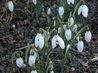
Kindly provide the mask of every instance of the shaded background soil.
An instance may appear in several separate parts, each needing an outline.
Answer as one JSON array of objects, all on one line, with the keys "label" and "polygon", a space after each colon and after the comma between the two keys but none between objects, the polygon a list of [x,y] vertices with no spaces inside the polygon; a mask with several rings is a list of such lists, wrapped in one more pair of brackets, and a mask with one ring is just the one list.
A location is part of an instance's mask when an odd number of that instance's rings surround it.
[{"label": "shaded background soil", "polygon": [[[5,2],[6,1],[2,0],[0,2],[0,73],[12,73],[11,56],[13,52],[17,49],[18,49],[27,45],[27,43],[32,43],[34,40],[34,36],[36,35],[37,31],[40,27],[44,28],[46,25],[47,27],[45,13],[43,11],[44,11],[43,9],[41,15],[40,17],[38,21],[37,21],[33,18],[34,14],[25,15],[24,11],[21,10],[23,10],[26,3],[26,0],[20,0],[22,1],[17,0],[17,5],[15,2],[15,14],[12,21],[10,27],[9,32],[6,36],[3,28],[3,22],[7,21],[6,20],[4,17],[5,6]],[[87,19],[82,18],[77,21],[79,21],[85,24],[89,24],[91,29],[91,31],[93,35],[92,41],[88,44],[85,44],[85,48],[83,52],[81,54],[77,52],[76,48],[73,48],[70,52],[70,56],[68,58],[68,62],[67,66],[69,66],[66,68],[64,73],[98,73],[98,59],[97,61],[89,62],[88,65],[85,65],[88,60],[95,57],[96,56],[98,56],[98,1],[96,0],[87,0],[87,4],[89,8],[89,15]],[[50,7],[52,5],[54,7],[58,7],[59,0],[53,0],[53,3],[51,0],[49,1],[47,0],[43,2],[43,5],[46,7]],[[55,60],[54,67],[55,69],[53,70],[58,71],[55,73],[59,73],[59,68],[57,67],[58,63],[58,61],[57,59],[53,59],[54,62]],[[55,16],[55,11],[52,12],[54,13],[50,16]],[[14,25],[17,27],[13,28],[13,26]],[[20,72],[15,72],[18,73]]]}]

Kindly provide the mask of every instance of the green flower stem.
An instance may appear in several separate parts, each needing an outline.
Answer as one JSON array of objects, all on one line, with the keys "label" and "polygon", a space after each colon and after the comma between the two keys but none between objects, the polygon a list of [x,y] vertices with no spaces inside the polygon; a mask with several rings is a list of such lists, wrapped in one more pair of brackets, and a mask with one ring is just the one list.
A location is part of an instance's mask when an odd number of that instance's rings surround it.
[{"label": "green flower stem", "polygon": [[80,5],[81,1],[80,0],[77,4],[73,13],[73,17],[74,17],[79,5]]}]

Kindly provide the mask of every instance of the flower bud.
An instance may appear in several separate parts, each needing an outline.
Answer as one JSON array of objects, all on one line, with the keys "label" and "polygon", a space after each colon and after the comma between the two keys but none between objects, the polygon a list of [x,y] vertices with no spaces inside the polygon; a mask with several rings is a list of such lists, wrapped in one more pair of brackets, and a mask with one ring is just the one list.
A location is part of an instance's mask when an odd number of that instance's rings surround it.
[{"label": "flower bud", "polygon": [[28,63],[32,68],[33,64],[34,66],[35,64],[36,59],[35,56],[30,55],[29,58],[29,63]]},{"label": "flower bud", "polygon": [[12,1],[10,1],[7,3],[8,9],[11,11],[9,12],[13,12],[14,8],[14,5]]},{"label": "flower bud", "polygon": [[50,15],[51,13],[51,8],[48,8],[47,14]]},{"label": "flower bud", "polygon": [[84,48],[84,44],[83,41],[78,41],[77,46],[78,51],[81,52],[82,52]]},{"label": "flower bud", "polygon": [[24,63],[22,58],[20,57],[16,59],[16,64],[19,68],[23,67]]},{"label": "flower bud", "polygon": [[67,3],[70,4],[72,3],[73,5],[75,1],[73,0],[67,0]]},{"label": "flower bud", "polygon": [[36,70],[32,70],[31,73],[37,73],[37,71]]},{"label": "flower bud", "polygon": [[64,23],[63,28],[65,31],[66,29],[66,25]]},{"label": "flower bud", "polygon": [[82,13],[83,16],[86,17],[88,16],[88,10],[89,10],[87,6],[85,5],[81,5],[78,10],[78,15],[80,15]]},{"label": "flower bud", "polygon": [[61,18],[63,17],[64,11],[64,7],[62,6],[61,5],[58,9],[58,13]]},{"label": "flower bud", "polygon": [[92,33],[90,31],[86,31],[85,36],[85,40],[86,42],[90,42],[92,37]]},{"label": "flower bud", "polygon": [[35,6],[37,4],[37,0],[32,0],[32,1],[34,4]]},{"label": "flower bud", "polygon": [[73,31],[77,33],[77,32],[78,27],[76,23],[73,27]]},{"label": "flower bud", "polygon": [[67,40],[71,40],[72,34],[71,30],[69,29],[68,28],[65,32],[65,36]]},{"label": "flower bud", "polygon": [[71,27],[74,23],[74,18],[72,17],[70,17],[68,21]]},{"label": "flower bud", "polygon": [[51,72],[50,70],[50,73],[54,73],[53,69]]}]

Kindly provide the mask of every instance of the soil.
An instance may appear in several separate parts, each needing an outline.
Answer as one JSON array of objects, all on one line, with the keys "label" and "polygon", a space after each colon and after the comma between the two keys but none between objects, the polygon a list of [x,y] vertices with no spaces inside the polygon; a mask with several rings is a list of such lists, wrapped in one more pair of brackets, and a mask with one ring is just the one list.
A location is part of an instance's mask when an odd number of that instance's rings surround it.
[{"label": "soil", "polygon": [[[57,8],[59,4],[59,0],[47,0],[43,1],[44,9],[43,9],[42,10],[40,17],[37,21],[35,17],[34,19],[34,13],[26,14],[25,6],[27,2],[26,0],[13,0],[15,5],[15,10],[13,16],[12,22],[10,24],[9,29],[4,30],[4,28],[3,26],[6,20],[5,15],[6,10],[5,3],[6,5],[5,0],[1,0],[0,3],[0,73],[13,73],[14,70],[15,72],[16,73],[20,73],[18,69],[14,66],[13,68],[11,62],[11,57],[13,52],[18,49],[19,50],[20,48],[25,46],[29,43],[30,44],[34,42],[34,37],[39,29],[40,27],[44,28],[49,25],[46,24],[46,18],[45,13],[47,9],[44,8],[53,7],[53,8]],[[98,60],[90,61],[88,61],[92,59],[96,56],[98,56],[98,1],[96,0],[86,0],[87,4],[89,8],[89,14],[88,18],[82,18],[78,20],[84,24],[89,24],[90,26],[91,31],[93,35],[92,41],[90,43],[86,44],[85,43],[85,48],[83,52],[82,53],[78,53],[76,48],[75,47],[70,50],[70,54],[68,58],[68,61],[67,66],[64,73],[98,73]],[[56,58],[53,59],[54,63],[54,69],[56,73],[60,73],[59,70],[58,63],[58,59]],[[53,12],[53,14],[51,14],[52,19],[55,18],[55,12],[52,8]],[[10,12],[8,10],[8,16],[10,16]],[[25,73],[25,70],[21,72]],[[15,24],[15,28],[14,26]],[[22,51],[24,51],[23,49]]]}]

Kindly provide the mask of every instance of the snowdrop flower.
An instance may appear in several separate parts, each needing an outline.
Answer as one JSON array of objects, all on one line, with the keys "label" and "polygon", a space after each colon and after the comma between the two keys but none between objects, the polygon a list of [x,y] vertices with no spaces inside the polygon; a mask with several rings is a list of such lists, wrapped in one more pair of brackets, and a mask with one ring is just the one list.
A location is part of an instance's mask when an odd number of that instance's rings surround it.
[{"label": "snowdrop flower", "polygon": [[35,66],[36,57],[34,55],[30,55],[29,58],[29,63],[28,64],[32,67],[34,64]]},{"label": "snowdrop flower", "polygon": [[37,71],[36,70],[32,70],[31,73],[37,73]]},{"label": "snowdrop flower", "polygon": [[67,3],[70,4],[72,3],[73,5],[75,1],[73,0],[67,0]]},{"label": "snowdrop flower", "polygon": [[64,7],[62,6],[61,5],[58,9],[58,13],[61,18],[63,17],[64,11]]},{"label": "snowdrop flower", "polygon": [[32,1],[34,4],[35,6],[37,4],[37,0],[32,0]]},{"label": "snowdrop flower", "polygon": [[24,63],[22,58],[20,57],[16,59],[16,64],[19,68],[23,67]]},{"label": "snowdrop flower", "polygon": [[74,18],[72,17],[71,16],[68,20],[68,21],[71,27],[74,23]]},{"label": "snowdrop flower", "polygon": [[64,23],[63,28],[65,31],[66,29],[66,25]]},{"label": "snowdrop flower", "polygon": [[88,12],[89,10],[87,6],[85,5],[81,5],[78,10],[78,15],[80,15],[82,13],[83,16],[86,17],[88,16]]},{"label": "snowdrop flower", "polygon": [[85,36],[85,40],[86,42],[90,42],[92,37],[92,33],[90,31],[86,31]]},{"label": "snowdrop flower", "polygon": [[54,35],[54,37],[52,39],[52,48],[55,48],[57,44],[59,45],[61,49],[64,49],[65,48],[65,44],[62,38],[58,35]]},{"label": "snowdrop flower", "polygon": [[68,28],[65,32],[65,36],[67,40],[71,40],[72,34],[71,30],[69,29]]},{"label": "snowdrop flower", "polygon": [[51,13],[51,8],[48,8],[47,14],[50,15]]},{"label": "snowdrop flower", "polygon": [[12,1],[10,1],[7,3],[8,9],[11,11],[9,12],[13,12],[14,8],[14,5]]},{"label": "snowdrop flower", "polygon": [[59,27],[58,30],[58,34],[62,33],[61,32],[61,27]]},{"label": "snowdrop flower", "polygon": [[35,46],[40,48],[41,50],[44,46],[44,38],[41,33],[38,33],[35,38]]},{"label": "snowdrop flower", "polygon": [[77,29],[78,27],[76,23],[73,27],[73,31],[77,33]]},{"label": "snowdrop flower", "polygon": [[54,73],[53,69],[51,72],[50,70],[50,73]]},{"label": "snowdrop flower", "polygon": [[82,40],[80,41],[78,41],[77,46],[78,51],[81,52],[82,52],[84,48],[84,44]]}]

